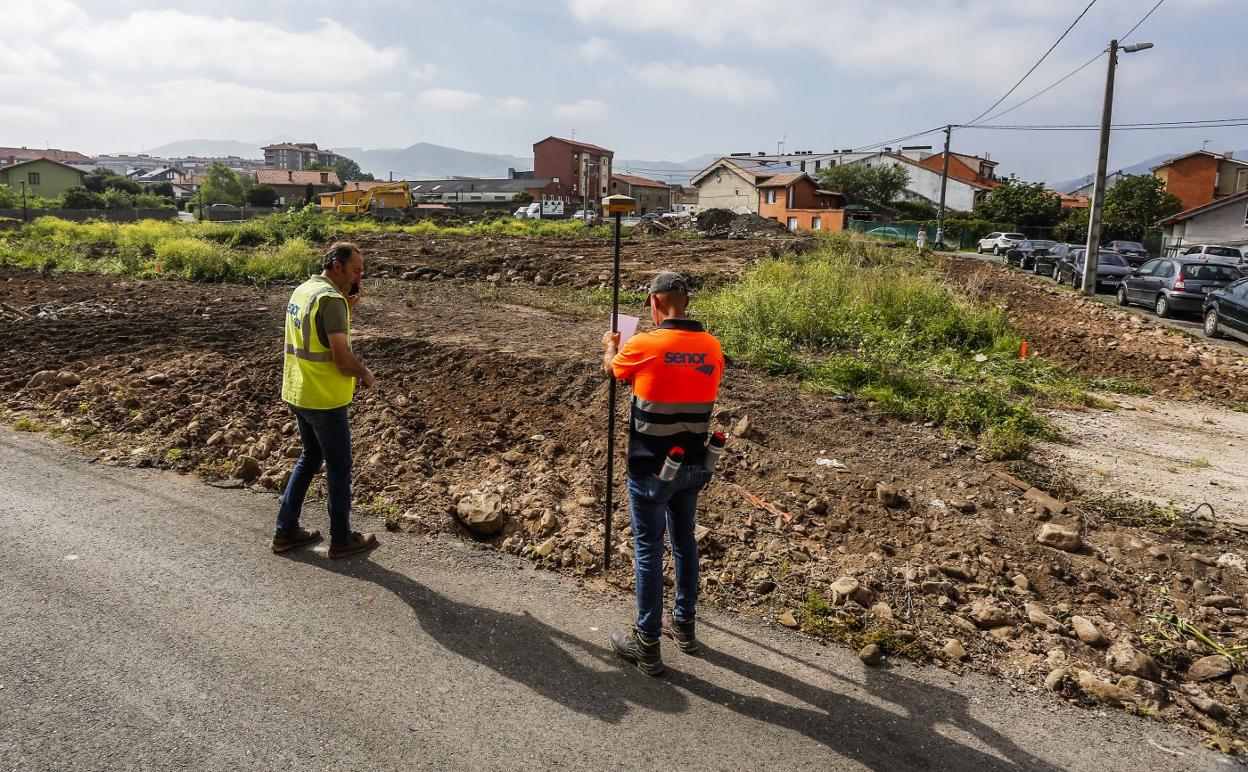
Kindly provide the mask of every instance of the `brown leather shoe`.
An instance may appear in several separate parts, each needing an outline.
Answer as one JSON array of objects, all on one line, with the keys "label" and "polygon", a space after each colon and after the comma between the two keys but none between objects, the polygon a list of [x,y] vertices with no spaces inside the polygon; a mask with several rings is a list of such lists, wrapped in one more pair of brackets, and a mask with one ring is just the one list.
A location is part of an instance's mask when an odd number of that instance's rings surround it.
[{"label": "brown leather shoe", "polygon": [[275,533],[271,545],[272,553],[279,553],[317,542],[322,538],[319,530],[309,530],[300,528],[293,531]]},{"label": "brown leather shoe", "polygon": [[329,558],[341,558],[373,549],[380,545],[374,533],[352,532],[348,541],[341,544],[331,544],[327,554]]}]

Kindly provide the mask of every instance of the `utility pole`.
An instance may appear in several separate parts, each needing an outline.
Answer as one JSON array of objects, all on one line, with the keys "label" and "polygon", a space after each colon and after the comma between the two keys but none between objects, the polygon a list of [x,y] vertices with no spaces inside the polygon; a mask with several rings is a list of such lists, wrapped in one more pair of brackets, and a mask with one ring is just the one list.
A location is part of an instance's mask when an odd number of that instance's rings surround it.
[{"label": "utility pole", "polygon": [[23,223],[26,223],[28,219],[27,210],[26,187],[27,184],[25,180],[21,181],[22,191],[22,201],[23,219]]},{"label": "utility pole", "polygon": [[934,247],[942,250],[946,248],[944,231],[946,204],[946,198],[952,125],[947,125],[945,129],[945,137],[938,212],[937,230]]},{"label": "utility pole", "polygon": [[[1105,179],[1110,137],[1115,73],[1119,48],[1117,39],[1110,41],[1108,49],[1109,56],[1100,130],[1098,160],[1093,185],[1093,190],[1082,278],[1082,293],[1091,296],[1096,293],[1102,220],[1105,192]],[[1121,48],[1122,52],[1131,53],[1153,47],[1153,43],[1136,43]]]}]

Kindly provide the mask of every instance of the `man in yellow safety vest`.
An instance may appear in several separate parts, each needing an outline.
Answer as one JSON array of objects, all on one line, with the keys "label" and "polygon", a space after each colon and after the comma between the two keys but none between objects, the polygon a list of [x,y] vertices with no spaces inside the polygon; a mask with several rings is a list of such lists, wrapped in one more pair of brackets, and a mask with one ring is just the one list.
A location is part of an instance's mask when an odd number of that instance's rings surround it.
[{"label": "man in yellow safety vest", "polygon": [[374,385],[374,375],[353,353],[350,343],[350,315],[358,303],[364,264],[362,252],[355,244],[341,242],[333,244],[325,254],[322,274],[313,276],[294,290],[285,317],[285,350],[282,397],[296,417],[302,444],[301,453],[283,495],[271,548],[276,554],[321,540],[320,531],[301,528],[299,520],[307,489],[323,464],[326,468],[330,527],[329,557],[338,558],[368,550],[379,544],[374,534],[351,531],[350,520],[352,455],[348,414],[357,378],[366,389]]}]

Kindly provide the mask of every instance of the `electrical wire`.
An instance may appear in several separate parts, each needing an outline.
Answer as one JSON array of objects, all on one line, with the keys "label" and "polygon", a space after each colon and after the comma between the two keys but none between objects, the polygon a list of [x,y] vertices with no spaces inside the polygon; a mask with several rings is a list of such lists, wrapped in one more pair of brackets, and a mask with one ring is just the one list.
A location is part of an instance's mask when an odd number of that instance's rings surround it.
[{"label": "electrical wire", "polygon": [[1045,60],[1095,4],[1097,0],[1091,0],[1085,8],[1046,51],[1008,91],[988,108],[973,119],[966,123],[973,124],[986,116],[1012,94]]},{"label": "electrical wire", "polygon": [[[1102,51],[1066,75],[1030,97],[1015,105],[985,119],[984,122],[995,120],[1027,104],[1046,93],[1089,66],[1107,54],[1107,51]],[[1121,36],[1118,40],[1125,40],[1133,33],[1163,4],[1165,0],[1158,0],[1147,13],[1136,22],[1127,33]]]},{"label": "electrical wire", "polygon": [[[893,144],[926,135],[942,131],[946,128],[942,125],[927,130],[904,136],[886,140],[880,142],[851,149],[849,152],[862,152]],[[824,154],[828,156],[833,154]]]},{"label": "electrical wire", "polygon": [[[1210,129],[1248,126],[1248,119],[1238,119],[1232,122],[1204,123],[1182,122],[1163,124],[1116,124],[1109,127],[1115,131],[1146,131],[1196,129]],[[970,129],[1029,131],[1100,131],[1100,125],[1001,125],[979,124],[980,125],[960,127]]]}]

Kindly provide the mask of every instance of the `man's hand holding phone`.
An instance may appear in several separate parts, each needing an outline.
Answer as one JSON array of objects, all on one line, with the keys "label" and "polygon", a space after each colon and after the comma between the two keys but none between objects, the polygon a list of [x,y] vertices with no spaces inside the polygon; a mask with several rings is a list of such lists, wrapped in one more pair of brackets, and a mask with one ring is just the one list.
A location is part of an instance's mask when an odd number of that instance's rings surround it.
[{"label": "man's hand holding phone", "polygon": [[346,299],[348,304],[349,310],[353,312],[360,299],[360,295],[362,287],[362,283],[358,281],[351,285]]}]

